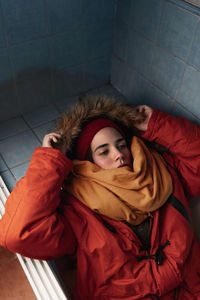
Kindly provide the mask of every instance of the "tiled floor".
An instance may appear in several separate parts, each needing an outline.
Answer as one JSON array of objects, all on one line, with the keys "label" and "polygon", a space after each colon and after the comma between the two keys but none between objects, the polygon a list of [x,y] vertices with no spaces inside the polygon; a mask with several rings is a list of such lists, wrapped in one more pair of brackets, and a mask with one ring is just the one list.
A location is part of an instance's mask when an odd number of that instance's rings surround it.
[{"label": "tiled floor", "polygon": [[[55,128],[56,122],[62,112],[66,110],[69,105],[78,99],[78,95],[77,97],[69,98],[54,105],[52,104],[41,108],[13,119],[6,121],[0,123],[0,173],[9,190],[12,191],[17,181],[24,176],[30,161],[30,159],[35,148],[41,145],[42,140],[45,134]],[[108,85],[106,85],[98,89],[92,90],[87,93],[103,93],[109,95],[114,95],[118,97],[122,97],[115,89]]]},{"label": "tiled floor", "polygon": [[0,247],[0,299],[5,300],[36,300],[36,298],[28,281],[25,274],[22,269],[20,264],[15,254],[12,253]]}]

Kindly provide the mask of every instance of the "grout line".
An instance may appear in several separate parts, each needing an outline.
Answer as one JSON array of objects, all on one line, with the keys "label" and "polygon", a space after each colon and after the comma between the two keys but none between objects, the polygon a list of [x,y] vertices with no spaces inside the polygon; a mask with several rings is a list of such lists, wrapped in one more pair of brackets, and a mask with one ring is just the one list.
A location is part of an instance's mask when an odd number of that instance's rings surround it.
[{"label": "grout line", "polygon": [[[7,169],[0,172],[0,174],[2,174],[7,171],[10,171],[12,174],[14,178],[15,176],[13,172],[12,173],[12,169],[13,169],[20,166],[30,162],[30,158],[29,160],[26,160],[22,162],[20,162],[16,164],[11,167],[10,168],[6,162]],[[5,159],[2,160],[5,162]],[[3,157],[2,154],[1,157]]]},{"label": "grout line", "polygon": [[6,166],[8,168],[6,170],[2,170],[0,173],[2,173],[8,170],[9,168],[9,167],[2,154],[0,152],[0,157],[3,162]]},{"label": "grout line", "polygon": [[196,26],[194,30],[193,36],[189,47],[188,54],[186,59],[186,63],[189,65],[191,64],[188,62],[190,55],[191,51],[195,38],[197,34],[197,30],[200,22],[200,18],[199,18],[196,24]]},{"label": "grout line", "polygon": [[[4,123],[4,122],[11,121],[18,118],[19,119],[20,119],[24,122],[27,127],[27,128],[21,130],[21,131],[14,134],[11,134],[5,137],[1,138],[0,137],[0,141],[2,141],[9,138],[16,136],[22,133],[31,130],[33,133],[33,130],[39,127],[47,124],[51,122],[57,121],[60,116],[60,114],[63,112],[57,107],[58,103],[53,103],[51,104],[58,113],[59,115],[58,117],[48,121],[44,121],[43,123],[37,124],[38,125],[32,127],[26,120],[24,117],[24,114],[22,114],[19,116],[12,117],[11,119],[8,119],[0,122],[0,125]],[[86,93],[95,89],[103,87],[102,86],[102,84],[98,86],[97,87],[85,90],[81,92],[82,94],[82,92]],[[78,98],[80,93],[64,98],[66,99],[66,102],[68,98],[73,98],[77,97]],[[48,107],[50,105],[48,104],[46,105],[42,105],[41,107],[37,108],[37,110],[44,107]],[[103,86],[107,85],[108,84],[104,84]],[[40,139],[39,141],[41,142]]]},{"label": "grout line", "polygon": [[[55,37],[59,35],[63,35],[67,33],[71,33],[76,32],[82,29],[83,29],[84,25],[85,27],[89,27],[99,25],[104,23],[96,22],[95,23],[89,24],[82,24],[77,27],[73,27],[70,29],[59,32],[53,33],[51,35],[51,33],[44,35],[33,38],[29,40],[25,40],[23,41],[10,44],[7,45],[9,46],[5,46],[10,48],[23,45],[27,43],[29,43],[33,41],[40,40],[44,39],[51,38]],[[112,21],[113,23],[113,18],[105,18],[104,21],[110,22]],[[5,48],[4,46],[3,48]]]},{"label": "grout line", "polygon": [[167,96],[171,98],[172,99],[174,98],[165,91],[161,89],[163,88],[160,88],[157,84],[152,81],[142,73],[137,70],[132,66],[130,65],[125,61],[119,57],[115,54],[113,55],[122,63],[126,65],[126,67],[127,67],[142,77],[149,83],[160,90],[163,93]]},{"label": "grout line", "polygon": [[[130,27],[129,26],[130,31],[134,32],[139,35],[143,38],[155,45],[155,46],[159,48],[163,51],[169,55],[170,55],[184,63],[186,63],[184,59],[181,58],[169,50],[165,48],[161,45],[155,40],[153,40],[148,37],[141,32],[137,30]],[[196,69],[196,71],[200,72],[200,69],[195,68],[192,64],[188,63],[188,65]],[[129,24],[125,23],[121,20],[119,21],[123,23],[123,24],[127,25]]]},{"label": "grout line", "polygon": [[33,127],[31,127],[27,121],[25,119],[23,115],[22,116],[22,117],[24,121],[29,128],[29,129],[37,139],[39,142],[41,146],[41,141],[35,132]]},{"label": "grout line", "polygon": [[[188,48],[188,52],[185,62],[183,73],[180,79],[178,88],[177,88],[175,96],[175,101],[176,101],[182,85],[184,76],[185,74],[186,69],[189,65],[191,68],[191,64],[188,62],[189,60],[190,55],[191,51],[194,41],[195,38],[197,33],[197,29],[199,24],[199,19],[196,24],[196,27],[195,27],[193,35],[191,41],[190,46]],[[200,70],[196,70],[195,68],[196,71],[200,72]],[[193,65],[192,67],[194,68]]]},{"label": "grout line", "polygon": [[170,95],[165,91],[163,90],[156,84],[148,78],[143,74],[138,71],[128,64],[127,62],[120,58],[115,54],[114,56],[122,63],[126,65],[126,67],[130,69],[136,73],[144,79],[150,84],[154,87],[156,88],[172,100],[172,102],[177,103],[180,105],[188,112],[192,115],[198,120],[200,120],[200,118],[199,117],[195,115],[185,107],[184,106],[184,105],[179,103],[176,99],[177,98],[175,98]]},{"label": "grout line", "polygon": [[176,103],[180,106],[195,118],[195,119],[200,120],[200,118],[198,116],[194,115],[194,113],[188,110],[189,109],[185,107],[182,103],[175,99],[175,103]]},{"label": "grout line", "polygon": [[46,0],[43,0],[44,8],[45,13],[44,11],[44,17],[46,25],[46,30],[48,36],[49,33],[49,28],[48,17],[47,4]]},{"label": "grout line", "polygon": [[[29,130],[29,128],[25,128],[27,129],[24,129],[14,134],[10,134],[2,138],[0,138],[0,142],[1,142],[9,138],[11,138],[23,133]],[[10,119],[6,120],[9,121],[9,120]],[[11,118],[10,120],[12,120]]]},{"label": "grout line", "polygon": [[46,23],[47,33],[48,36],[46,38],[48,46],[49,56],[49,61],[50,73],[50,77],[51,89],[52,99],[54,100],[55,83],[54,80],[54,74],[52,62],[52,58],[51,51],[49,35],[50,34],[49,25],[48,15],[47,6],[47,2],[46,0],[42,0],[44,1],[45,11],[45,19]]},{"label": "grout line", "polygon": [[0,3],[0,9],[2,13],[2,20],[4,28],[5,38],[6,44],[5,49],[6,47],[9,60],[12,82],[13,80],[11,87],[13,87],[14,91],[14,96],[15,94],[18,105],[20,104],[16,80],[15,77],[14,67],[13,62],[11,58],[10,47],[10,45],[8,41],[8,34],[7,25],[5,19],[4,11],[2,5],[1,1]]},{"label": "grout line", "polygon": [[[9,172],[11,176],[15,182],[15,185],[17,181],[15,176],[14,175],[10,170],[9,168],[8,170],[1,172],[0,175],[2,176],[4,173]],[[6,183],[8,184],[12,184],[13,183],[8,180]]]},{"label": "grout line", "polygon": [[13,172],[13,170],[11,169],[13,169],[20,166],[24,165],[26,163],[30,163],[30,160],[26,160],[26,161],[21,162],[11,167],[8,166],[8,169],[1,172],[0,173],[1,174],[2,174],[8,171],[10,172],[12,177],[13,177],[14,181],[16,181],[17,183],[18,180]]},{"label": "grout line", "polygon": [[156,47],[158,36],[160,29],[161,24],[164,12],[164,0],[162,3],[161,12],[160,19],[155,35],[155,39],[154,43],[155,43],[152,55],[151,64],[150,62],[149,70],[151,73],[152,69],[155,56],[156,48]]},{"label": "grout line", "polygon": [[169,3],[170,3],[170,4],[180,8],[181,9],[186,11],[192,14],[193,15],[194,15],[198,16],[199,6],[198,7],[191,3],[187,2],[187,3],[182,1],[185,1],[183,0],[181,1],[179,0],[179,4],[177,0],[176,1],[172,0],[164,0]]},{"label": "grout line", "polygon": [[[12,172],[12,168],[13,169],[20,166],[30,162],[31,159],[27,159],[29,160],[26,160],[22,162],[20,162],[16,164],[11,167],[9,167],[9,170]],[[14,177],[15,175],[13,173],[12,173],[13,175]]]}]

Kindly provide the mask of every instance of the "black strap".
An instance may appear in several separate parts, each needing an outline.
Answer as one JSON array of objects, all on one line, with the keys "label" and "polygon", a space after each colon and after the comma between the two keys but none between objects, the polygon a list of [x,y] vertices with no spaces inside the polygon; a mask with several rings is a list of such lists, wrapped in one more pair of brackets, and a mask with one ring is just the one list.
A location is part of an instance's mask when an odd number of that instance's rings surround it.
[{"label": "black strap", "polygon": [[181,215],[186,219],[189,224],[191,229],[192,229],[192,221],[189,214],[187,210],[181,202],[181,201],[177,199],[174,195],[171,195],[168,200],[168,203],[172,205],[176,210],[178,210]]},{"label": "black strap", "polygon": [[112,233],[116,233],[117,232],[115,228],[110,224],[107,222],[102,218],[101,217],[102,222],[106,228],[112,232]]},{"label": "black strap", "polygon": [[138,256],[136,257],[139,262],[145,259],[153,259],[155,260],[157,265],[162,265],[164,258],[164,256],[163,249],[167,246],[171,244],[168,239],[164,244],[159,247],[158,248],[155,253],[155,254],[152,255],[148,254],[150,255]]}]

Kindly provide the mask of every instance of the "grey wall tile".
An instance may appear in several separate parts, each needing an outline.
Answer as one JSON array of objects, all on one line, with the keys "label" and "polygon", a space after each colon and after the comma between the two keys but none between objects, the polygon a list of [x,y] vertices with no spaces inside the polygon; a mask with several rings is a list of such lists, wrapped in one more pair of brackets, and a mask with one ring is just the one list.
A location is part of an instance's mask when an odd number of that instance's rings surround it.
[{"label": "grey wall tile", "polygon": [[[51,59],[51,63],[53,67],[54,68],[62,70],[74,65],[78,65],[82,63],[84,59],[84,37],[83,30],[81,29],[77,31],[69,31],[62,34],[57,35],[50,38],[50,47]],[[82,51],[79,50],[81,49]]]},{"label": "grey wall tile", "polygon": [[103,21],[105,22],[94,24],[96,25],[90,26],[86,26],[84,32],[84,46],[86,47],[81,50],[85,52],[85,61],[88,61],[96,58],[105,56],[110,57],[111,55],[112,49],[112,45],[113,33],[114,23],[109,21]]},{"label": "grey wall tile", "polygon": [[23,164],[11,169],[11,171],[17,181],[21,179],[21,178],[25,176],[26,172],[30,162],[27,162]]},{"label": "grey wall tile", "polygon": [[0,47],[5,47],[6,45],[5,34],[5,30],[3,20],[1,6],[0,8]]},{"label": "grey wall tile", "polygon": [[129,34],[129,29],[128,25],[122,22],[117,20],[117,22],[115,22],[115,24],[113,36],[113,53],[119,57],[125,60],[127,49],[128,42],[130,33]]},{"label": "grey wall tile", "polygon": [[22,118],[19,117],[17,118],[10,119],[6,121],[0,123],[0,140],[17,134],[24,131],[28,130],[29,128],[26,124]]},{"label": "grey wall tile", "polygon": [[22,80],[28,79],[37,78],[39,73],[44,69],[48,69],[50,66],[50,62],[48,42],[47,39],[39,39],[16,46],[10,48],[10,53],[15,75],[17,81]]},{"label": "grey wall tile", "polygon": [[139,72],[145,75],[149,74],[150,65],[151,65],[154,47],[154,44],[148,40],[144,38],[135,32],[130,30],[129,33],[129,38],[127,42],[127,47],[126,62]]},{"label": "grey wall tile", "polygon": [[116,97],[121,96],[121,95],[114,87],[109,84],[105,85],[104,85],[98,89],[97,90],[97,94],[101,94],[110,96],[115,98]]},{"label": "grey wall tile", "polygon": [[197,118],[182,106],[178,103],[176,102],[175,101],[174,106],[172,110],[172,114],[178,117],[185,117],[189,120],[195,123],[200,125],[200,119]]},{"label": "grey wall tile", "polygon": [[18,116],[20,113],[19,103],[17,97],[16,98],[16,93],[13,82],[11,81],[10,80],[9,85],[3,86],[4,85],[0,85],[0,103],[1,107],[0,112],[0,121],[3,121],[8,119],[14,117]]},{"label": "grey wall tile", "polygon": [[7,170],[8,169],[4,161],[1,157],[0,155],[0,173]]},{"label": "grey wall tile", "polygon": [[52,0],[48,0],[46,1],[47,5],[47,9],[48,23],[49,33],[52,34],[60,33],[65,31],[79,27],[82,22],[82,0],[67,0],[69,1],[63,0],[58,0],[56,1]]},{"label": "grey wall tile", "polygon": [[47,27],[45,21],[45,9],[43,0],[33,0],[35,1],[27,0],[26,1],[20,0],[14,0],[16,1],[8,0],[1,0],[7,31],[7,35],[9,44],[13,44],[34,39],[43,36],[47,34]]},{"label": "grey wall tile", "polygon": [[76,65],[78,66],[71,67],[61,70],[57,70],[54,74],[54,102],[60,101],[66,99],[67,97],[74,96],[78,95],[84,89],[83,86],[83,65]]},{"label": "grey wall tile", "polygon": [[131,4],[132,0],[117,0],[117,7],[116,18],[124,22],[125,23],[130,24],[130,21],[132,17],[131,12]]},{"label": "grey wall tile", "polygon": [[123,81],[123,84],[122,91],[124,91],[123,94],[129,101],[130,102],[136,105],[141,104],[142,101],[143,103],[143,99],[147,85],[147,81],[141,76],[136,72],[130,68],[127,68],[126,71]]},{"label": "grey wall tile", "polygon": [[124,87],[124,80],[126,73],[127,66],[125,65],[123,61],[122,61],[114,55],[112,55],[111,66],[111,84],[119,90],[122,94],[125,92]]},{"label": "grey wall tile", "polygon": [[12,79],[12,74],[10,62],[8,53],[7,48],[0,48],[0,79],[0,84],[3,83],[5,83],[5,81],[8,81]]},{"label": "grey wall tile", "polygon": [[184,60],[186,59],[189,52],[190,47],[193,36],[195,31],[196,25],[198,21],[198,17],[185,10],[170,3],[166,2],[164,8],[164,13],[162,19],[158,36],[158,43],[163,47],[171,52],[175,55]]},{"label": "grey wall tile", "polygon": [[96,0],[92,0],[94,1],[88,0],[83,0],[83,5],[82,16],[83,24],[89,24],[99,22],[101,22],[107,19],[112,19],[114,18],[115,6],[115,0],[108,0],[110,1],[104,0],[100,0],[102,1]]},{"label": "grey wall tile", "polygon": [[118,58],[114,57],[113,57],[112,61],[111,70],[112,75],[111,82],[114,86],[118,86],[117,87],[122,94],[127,98],[127,101],[132,103],[137,104],[141,103],[143,94],[147,86],[147,81],[130,67],[122,63]]},{"label": "grey wall tile", "polygon": [[188,63],[192,65],[198,69],[200,70],[200,53],[199,49],[200,41],[200,23],[199,21],[197,28],[197,29],[194,40],[192,46],[189,56]]},{"label": "grey wall tile", "polygon": [[130,26],[134,28],[136,30],[142,33],[149,38],[153,40],[155,40],[158,29],[160,22],[162,12],[163,0],[141,0],[139,1],[132,1],[131,4],[131,18],[129,18],[129,22]]},{"label": "grey wall tile", "polygon": [[145,104],[155,108],[161,109],[167,112],[171,112],[174,104],[174,102],[171,98],[154,86],[131,68],[129,66],[125,66],[118,58],[113,58],[111,71],[112,73],[111,83],[118,88],[122,94],[126,97],[128,102],[136,105],[140,105]]},{"label": "grey wall tile", "polygon": [[183,74],[184,70],[184,63],[177,58],[171,55],[164,51],[160,48],[156,48],[154,53],[154,57],[151,71],[150,76],[149,78],[164,91],[169,95],[173,97],[175,97],[177,89],[179,88],[179,84]]},{"label": "grey wall tile", "polygon": [[54,105],[47,105],[49,106],[40,107],[40,108],[23,115],[23,117],[32,129],[33,128],[40,125],[56,119],[58,118],[60,114],[59,113],[57,109]]},{"label": "grey wall tile", "polygon": [[110,58],[108,57],[104,57],[97,60],[91,61],[85,64],[84,63],[83,70],[84,74],[83,81],[83,87],[85,91],[92,88],[100,87],[100,86],[108,83],[110,78]]},{"label": "grey wall tile", "polygon": [[170,97],[161,91],[156,87],[149,83],[146,88],[145,93],[143,97],[143,104],[149,105],[149,106],[153,108],[162,110],[166,112],[171,113],[173,109],[174,105],[174,102],[171,97]]},{"label": "grey wall tile", "polygon": [[40,143],[31,131],[26,131],[16,136],[11,137],[1,141],[0,142],[1,155],[6,162],[9,167],[10,168],[14,167],[18,164],[25,162],[31,158],[33,152],[36,147],[40,146]]},{"label": "grey wall tile", "polygon": [[53,102],[52,84],[50,74],[48,70],[46,72],[46,69],[43,73],[42,71],[38,73],[38,77],[34,79],[21,82],[17,82],[17,89],[19,100],[19,108],[21,113],[23,113],[31,111],[31,110],[44,105],[47,105]]},{"label": "grey wall tile", "polygon": [[193,68],[188,66],[185,71],[180,91],[177,97],[177,100],[197,117],[200,118],[200,96],[199,98],[200,92],[200,73],[196,70]]},{"label": "grey wall tile", "polygon": [[68,97],[63,100],[63,98],[61,101],[57,100],[57,102],[55,104],[61,114],[66,111],[67,111],[69,107],[77,102],[79,98],[79,96],[71,96],[73,97]]},{"label": "grey wall tile", "polygon": [[33,130],[41,142],[41,144],[45,135],[51,132],[53,132],[53,129],[57,128],[56,127],[56,121],[52,121],[50,122],[49,122],[45,124],[38,127],[34,128],[34,130]]}]

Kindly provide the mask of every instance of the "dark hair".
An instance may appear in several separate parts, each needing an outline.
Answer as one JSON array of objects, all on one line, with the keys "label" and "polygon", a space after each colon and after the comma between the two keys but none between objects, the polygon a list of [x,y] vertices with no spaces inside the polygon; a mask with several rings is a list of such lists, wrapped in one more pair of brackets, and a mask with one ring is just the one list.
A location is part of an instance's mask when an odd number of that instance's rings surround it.
[{"label": "dark hair", "polygon": [[94,162],[92,156],[92,152],[91,147],[90,145],[86,154],[85,160],[89,161],[93,163]]}]

